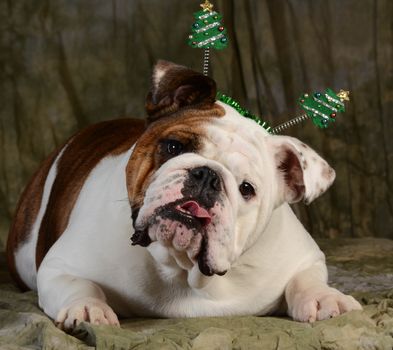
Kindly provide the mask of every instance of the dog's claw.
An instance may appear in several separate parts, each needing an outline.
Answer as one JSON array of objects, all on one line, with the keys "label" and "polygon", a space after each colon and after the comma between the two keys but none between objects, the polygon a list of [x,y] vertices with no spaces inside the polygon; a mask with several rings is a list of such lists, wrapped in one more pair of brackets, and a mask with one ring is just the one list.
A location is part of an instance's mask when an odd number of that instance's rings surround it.
[{"label": "dog's claw", "polygon": [[345,312],[353,310],[361,310],[362,308],[360,304],[352,296],[346,295],[333,288],[326,287],[328,288],[319,291],[304,293],[299,293],[296,299],[296,304],[291,313],[293,318],[298,321],[312,323],[316,321],[328,319],[335,317]]},{"label": "dog's claw", "polygon": [[119,326],[120,324],[116,314],[114,312],[111,307],[101,300],[91,297],[86,297],[75,301],[69,305],[60,310],[55,321],[56,327],[67,332],[71,332],[82,322],[89,322],[96,325],[106,325]]}]

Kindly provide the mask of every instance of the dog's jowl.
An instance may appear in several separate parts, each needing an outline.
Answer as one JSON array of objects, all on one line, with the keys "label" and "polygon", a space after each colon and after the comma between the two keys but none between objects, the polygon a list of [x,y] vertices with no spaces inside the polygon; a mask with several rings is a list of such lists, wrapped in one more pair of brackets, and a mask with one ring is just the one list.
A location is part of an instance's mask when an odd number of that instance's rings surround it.
[{"label": "dog's jowl", "polygon": [[28,185],[20,200],[8,241],[8,262],[14,276],[21,288],[38,290],[40,307],[64,329],[70,329],[83,320],[99,324],[119,324],[118,317],[143,316],[180,317],[271,314],[284,308],[293,319],[308,322],[324,319],[361,307],[357,301],[328,286],[324,255],[291,210],[288,204],[300,201],[310,202],[322,194],[333,182],[335,173],[321,157],[307,145],[292,137],[270,135],[254,121],[242,117],[236,110],[215,100],[217,86],[213,80],[189,69],[161,60],[155,67],[146,104],[147,120],[115,120],[93,125],[75,135],[45,161]]}]

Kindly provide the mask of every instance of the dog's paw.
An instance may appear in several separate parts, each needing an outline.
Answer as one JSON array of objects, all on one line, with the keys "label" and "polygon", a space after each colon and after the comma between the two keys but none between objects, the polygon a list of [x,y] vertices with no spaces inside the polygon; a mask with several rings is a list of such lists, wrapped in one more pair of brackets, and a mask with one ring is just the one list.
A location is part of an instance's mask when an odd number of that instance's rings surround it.
[{"label": "dog's paw", "polygon": [[295,297],[293,305],[290,311],[292,318],[297,321],[306,322],[311,322],[328,319],[352,310],[361,310],[362,308],[359,302],[355,300],[352,296],[344,294],[333,288],[324,288],[319,290],[311,289],[301,293],[299,292]]},{"label": "dog's paw", "polygon": [[98,325],[102,324],[109,325],[120,326],[118,318],[111,308],[104,302],[96,298],[88,297],[86,298],[78,299],[60,310],[55,321],[57,327],[66,331],[70,331],[83,321]]}]

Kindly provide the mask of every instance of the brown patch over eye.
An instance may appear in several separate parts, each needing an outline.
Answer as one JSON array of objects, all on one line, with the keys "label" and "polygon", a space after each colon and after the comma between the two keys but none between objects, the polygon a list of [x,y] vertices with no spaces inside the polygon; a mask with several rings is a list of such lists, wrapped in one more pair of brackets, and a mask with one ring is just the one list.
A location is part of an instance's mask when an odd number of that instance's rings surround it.
[{"label": "brown patch over eye", "polygon": [[131,206],[137,208],[142,206],[145,192],[150,183],[152,175],[157,171],[160,166],[173,157],[190,152],[197,153],[200,146],[200,141],[204,138],[205,131],[204,126],[211,118],[215,118],[223,116],[225,112],[219,105],[217,105],[208,111],[191,110],[180,112],[173,116],[152,123],[138,141],[131,156],[126,169],[126,177],[128,193]]},{"label": "brown patch over eye", "polygon": [[165,138],[160,140],[158,143],[157,156],[156,163],[162,164],[163,163],[171,158],[175,157],[182,154],[192,152],[196,152],[199,146],[199,141],[198,143],[199,136],[193,133],[185,132],[180,132],[176,134],[171,134]]},{"label": "brown patch over eye", "polygon": [[176,140],[165,140],[163,145],[166,150],[167,153],[172,156],[176,156],[182,153],[183,149],[184,149],[184,145],[180,142]]}]

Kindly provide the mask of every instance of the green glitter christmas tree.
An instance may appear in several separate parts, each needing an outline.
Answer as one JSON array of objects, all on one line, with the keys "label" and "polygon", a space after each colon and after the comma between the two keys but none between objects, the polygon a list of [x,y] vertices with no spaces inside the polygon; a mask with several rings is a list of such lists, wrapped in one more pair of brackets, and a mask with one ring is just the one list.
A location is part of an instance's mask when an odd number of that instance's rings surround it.
[{"label": "green glitter christmas tree", "polygon": [[220,14],[213,10],[213,5],[207,0],[199,6],[203,9],[193,14],[195,21],[191,28],[191,33],[188,38],[188,44],[193,48],[200,48],[204,49],[203,72],[204,75],[208,75],[210,52],[210,48],[214,48],[220,50],[226,48],[228,44],[228,40],[225,27],[221,23],[222,17]]},{"label": "green glitter christmas tree", "polygon": [[324,128],[328,127],[330,123],[334,122],[338,112],[345,112],[344,100],[349,100],[348,95],[350,93],[342,90],[337,94],[329,88],[323,93],[317,92],[311,95],[307,94],[303,94],[298,100],[299,104],[305,112],[308,117],[312,119],[313,123],[320,128]]},{"label": "green glitter christmas tree", "polygon": [[222,16],[217,12],[212,10],[214,6],[209,1],[205,0],[200,6],[204,9],[193,14],[195,21],[192,26],[188,42],[189,45],[194,48],[201,48],[205,49],[214,48],[220,50],[226,48],[228,40],[226,34],[226,28],[221,24]]}]

